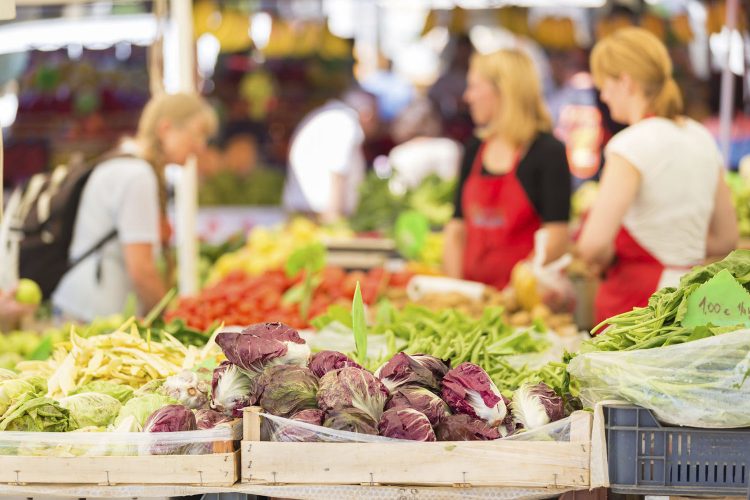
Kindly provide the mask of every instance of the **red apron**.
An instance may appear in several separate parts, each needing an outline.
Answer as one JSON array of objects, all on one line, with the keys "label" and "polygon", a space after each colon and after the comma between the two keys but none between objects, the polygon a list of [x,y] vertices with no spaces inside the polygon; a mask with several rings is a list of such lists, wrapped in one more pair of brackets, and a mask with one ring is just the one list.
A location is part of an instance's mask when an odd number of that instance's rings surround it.
[{"label": "red apron", "polygon": [[595,304],[595,315],[597,324],[615,315],[632,310],[635,307],[642,307],[646,306],[651,295],[656,291],[665,268],[663,264],[640,245],[630,234],[623,226],[615,239],[615,262],[608,270],[605,279],[601,284],[597,293]]},{"label": "red apron", "polygon": [[485,147],[483,142],[474,159],[471,172],[463,188],[462,199],[462,208],[466,231],[466,241],[463,259],[463,279],[481,282],[501,289],[505,287],[509,281],[511,271],[515,264],[527,257],[534,249],[534,234],[541,226],[541,220],[516,175],[520,158],[516,158],[511,171],[503,175],[491,176],[482,175],[483,156]]}]

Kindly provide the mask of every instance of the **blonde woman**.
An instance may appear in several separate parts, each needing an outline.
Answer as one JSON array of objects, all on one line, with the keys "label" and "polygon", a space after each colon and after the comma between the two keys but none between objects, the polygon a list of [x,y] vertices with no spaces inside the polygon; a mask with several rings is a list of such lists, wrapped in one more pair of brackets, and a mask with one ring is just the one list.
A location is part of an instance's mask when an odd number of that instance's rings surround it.
[{"label": "blonde woman", "polygon": [[712,137],[702,125],[682,115],[682,96],[672,76],[672,64],[666,48],[655,36],[640,28],[625,28],[598,42],[591,53],[591,69],[597,86],[614,119],[629,126],[610,140],[605,151],[605,165],[598,197],[584,226],[577,247],[579,255],[594,269],[607,270],[596,300],[596,316],[599,321],[647,304],[649,296],[660,287],[677,285],[681,275],[692,266],[703,262],[707,256],[723,256],[734,248],[738,239],[738,230],[728,188],[723,179],[723,161]]},{"label": "blonde woman", "polygon": [[519,50],[503,50],[487,55],[475,55],[471,58],[464,97],[469,107],[478,138],[467,144],[456,197],[454,218],[445,228],[445,272],[450,276],[482,282],[502,289],[508,283],[513,266],[534,251],[534,233],[542,227],[548,231],[546,254],[547,261],[558,259],[567,249],[571,183],[564,145],[551,135],[552,126],[550,116],[543,102],[538,76],[529,57]]},{"label": "blonde woman", "polygon": [[97,165],[84,187],[76,220],[70,253],[71,261],[78,263],[64,275],[52,298],[54,307],[64,316],[84,321],[122,311],[129,295],[136,294],[141,314],[155,305],[166,292],[166,279],[158,272],[156,262],[162,246],[168,239],[166,219],[166,191],[163,171],[167,164],[183,164],[192,155],[200,153],[205,147],[208,137],[216,131],[215,113],[201,97],[187,94],[173,94],[153,98],[143,110],[135,137],[124,141],[110,158]]}]

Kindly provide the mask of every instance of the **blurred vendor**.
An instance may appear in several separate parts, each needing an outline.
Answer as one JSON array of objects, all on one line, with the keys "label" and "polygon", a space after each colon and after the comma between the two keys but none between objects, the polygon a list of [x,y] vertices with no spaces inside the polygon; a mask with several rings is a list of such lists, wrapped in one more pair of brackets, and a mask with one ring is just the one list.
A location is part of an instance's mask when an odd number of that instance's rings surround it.
[{"label": "blurred vendor", "polygon": [[391,134],[397,145],[389,154],[389,162],[394,172],[394,177],[408,189],[416,189],[423,180],[431,175],[436,175],[445,181],[452,181],[457,177],[462,155],[462,146],[452,139],[443,136],[441,117],[436,108],[427,97],[416,99],[403,110],[393,123]]},{"label": "blurred vendor", "polygon": [[700,264],[709,256],[723,257],[736,246],[738,239],[737,223],[728,188],[724,180],[723,160],[709,132],[700,124],[682,115],[682,99],[680,91],[672,76],[672,64],[666,48],[655,36],[640,27],[620,30],[599,42],[591,53],[591,66],[596,85],[614,120],[629,125],[611,139],[605,150],[605,164],[598,197],[584,226],[577,247],[578,253],[591,269],[607,271],[596,298],[595,313],[597,322],[647,304],[651,294],[664,286],[677,286],[680,277],[692,266]]},{"label": "blurred vendor", "polygon": [[478,139],[467,144],[456,197],[454,218],[445,228],[444,270],[449,276],[482,282],[502,289],[507,284],[514,266],[534,252],[534,234],[541,228],[547,229],[546,261],[554,261],[566,252],[568,244],[568,222],[570,207],[571,181],[564,145],[553,137],[551,119],[542,99],[539,79],[530,58],[517,49],[507,49],[485,55],[475,55],[471,58],[464,99],[468,103]]},{"label": "blurred vendor", "polygon": [[208,149],[198,160],[199,171],[203,172],[199,188],[199,205],[206,206],[280,206],[284,179],[283,172],[279,169],[268,167],[261,153],[260,139],[262,135],[260,128],[249,122],[240,122],[227,126],[219,143]]},{"label": "blurred vendor", "polygon": [[352,213],[357,206],[360,184],[364,180],[366,164],[362,147],[365,139],[376,131],[378,124],[376,99],[372,95],[358,89],[348,91],[341,100],[334,100],[315,110],[305,117],[293,135],[290,148],[288,170],[283,196],[283,205],[287,211],[315,215],[326,221],[332,221]]}]

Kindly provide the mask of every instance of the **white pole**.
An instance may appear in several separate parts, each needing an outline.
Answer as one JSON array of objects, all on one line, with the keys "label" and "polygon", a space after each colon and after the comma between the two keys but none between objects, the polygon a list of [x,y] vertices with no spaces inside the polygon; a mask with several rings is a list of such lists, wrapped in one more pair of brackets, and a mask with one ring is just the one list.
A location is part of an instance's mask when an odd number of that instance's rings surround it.
[{"label": "white pole", "polygon": [[[4,201],[3,197],[4,193],[4,164],[3,145],[2,130],[0,127],[0,221],[2,220],[3,214],[3,206]],[[11,0],[7,0],[0,2],[0,20],[14,19],[16,15],[16,10],[15,1]]]},{"label": "white pole", "polygon": [[726,167],[730,166],[731,131],[733,114],[734,86],[735,85],[734,76],[731,71],[730,66],[731,44],[732,34],[735,29],[738,12],[739,0],[726,0],[726,19],[725,24],[728,31],[728,40],[726,57],[722,72],[720,100],[720,124],[719,139],[721,151],[724,157]]},{"label": "white pole", "polygon": [[[176,192],[176,232],[179,291],[181,295],[195,294],[198,290],[198,251],[195,226],[197,214],[197,167],[195,158],[190,158],[184,166]],[[195,75],[195,61],[192,10],[192,0],[171,0],[171,6],[173,26],[177,31],[179,62],[179,91],[192,93],[196,92]]]},{"label": "white pole", "polygon": [[3,218],[4,196],[4,149],[2,129],[0,126],[0,221],[1,223]]},{"label": "white pole", "polygon": [[15,1],[11,0],[2,0],[0,3],[0,20],[14,19],[16,16],[16,8]]}]

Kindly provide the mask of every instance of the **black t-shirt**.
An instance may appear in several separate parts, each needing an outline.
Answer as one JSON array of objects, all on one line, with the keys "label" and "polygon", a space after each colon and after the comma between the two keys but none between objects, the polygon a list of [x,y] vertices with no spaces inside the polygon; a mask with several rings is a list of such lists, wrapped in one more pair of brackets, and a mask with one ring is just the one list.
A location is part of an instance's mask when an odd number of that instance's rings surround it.
[{"label": "black t-shirt", "polygon": [[[520,162],[516,171],[516,175],[535,209],[543,222],[567,222],[570,214],[571,176],[567,160],[565,146],[550,133],[539,133]],[[466,146],[459,181],[456,192],[454,218],[463,219],[462,207],[463,188],[472,170],[473,163],[482,142],[477,139],[472,139]],[[481,176],[505,175],[510,174],[493,174],[483,166]]]}]

